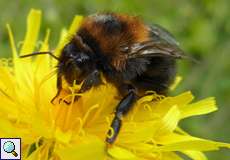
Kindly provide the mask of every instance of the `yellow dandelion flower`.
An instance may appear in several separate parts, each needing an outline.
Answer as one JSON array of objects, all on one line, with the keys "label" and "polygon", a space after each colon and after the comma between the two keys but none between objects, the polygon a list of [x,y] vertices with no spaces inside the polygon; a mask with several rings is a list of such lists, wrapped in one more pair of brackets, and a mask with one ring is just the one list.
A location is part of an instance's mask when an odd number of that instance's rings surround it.
[{"label": "yellow dandelion flower", "polygon": [[[119,135],[115,143],[111,148],[107,148],[104,141],[112,119],[114,107],[119,101],[115,98],[117,94],[116,88],[107,83],[82,94],[80,99],[70,105],[63,103],[51,104],[50,101],[54,96],[56,92],[56,85],[55,62],[47,55],[24,59],[17,58],[21,53],[32,53],[37,42],[41,19],[41,11],[37,10],[31,10],[27,20],[27,32],[21,49],[18,54],[10,27],[7,24],[13,56],[12,61],[5,59],[1,59],[0,68],[0,137],[18,137],[22,138],[22,159],[29,160],[44,160],[48,159],[57,160],[83,160],[81,159],[93,160],[182,160],[181,154],[186,155],[192,159],[197,160],[207,160],[202,151],[216,150],[222,147],[230,148],[229,144],[212,141],[191,136],[178,127],[178,123],[185,118],[198,115],[206,114],[217,110],[214,97],[191,103],[194,97],[189,91],[174,97],[164,97],[157,95],[153,92],[149,92],[149,95],[142,98],[137,102],[134,108],[127,116],[123,118],[124,123]],[[60,42],[55,51],[57,56],[63,46],[68,42],[65,37],[74,33],[81,23],[82,16],[76,16],[69,30],[62,32]],[[48,29],[40,50],[43,51],[49,50],[48,40],[50,31]],[[78,85],[69,89],[74,95],[74,90],[78,89]]]}]

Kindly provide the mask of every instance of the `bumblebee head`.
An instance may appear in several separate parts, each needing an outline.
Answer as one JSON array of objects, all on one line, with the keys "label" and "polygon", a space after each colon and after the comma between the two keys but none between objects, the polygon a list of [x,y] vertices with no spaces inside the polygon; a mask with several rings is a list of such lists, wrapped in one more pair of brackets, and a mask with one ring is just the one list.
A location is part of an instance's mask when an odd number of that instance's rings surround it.
[{"label": "bumblebee head", "polygon": [[92,50],[85,44],[84,44],[80,38],[80,37],[77,36],[71,40],[68,44],[66,44],[61,53],[60,60],[58,66],[58,73],[64,76],[64,77],[69,84],[72,85],[74,80],[76,80],[77,83],[80,83],[90,72],[93,68],[94,64],[93,65],[92,54]]}]

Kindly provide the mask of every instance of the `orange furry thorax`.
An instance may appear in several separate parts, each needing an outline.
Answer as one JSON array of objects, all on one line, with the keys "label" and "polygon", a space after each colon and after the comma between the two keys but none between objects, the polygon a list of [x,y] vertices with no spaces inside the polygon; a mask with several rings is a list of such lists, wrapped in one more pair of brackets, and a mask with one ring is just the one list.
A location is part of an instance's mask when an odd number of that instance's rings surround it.
[{"label": "orange furry thorax", "polygon": [[[132,45],[134,43],[143,42],[149,40],[149,34],[147,26],[137,17],[120,14],[113,14],[112,12],[111,16],[116,19],[119,23],[117,27],[111,28],[106,28],[106,25],[101,17],[98,18],[97,15],[90,16],[85,18],[80,28],[85,30],[97,41],[100,48],[103,54],[107,56],[111,57],[113,66],[117,68],[118,70],[122,70],[125,66],[126,55],[120,51],[120,47],[125,45],[128,46]],[[113,28],[118,28],[116,29]]]}]

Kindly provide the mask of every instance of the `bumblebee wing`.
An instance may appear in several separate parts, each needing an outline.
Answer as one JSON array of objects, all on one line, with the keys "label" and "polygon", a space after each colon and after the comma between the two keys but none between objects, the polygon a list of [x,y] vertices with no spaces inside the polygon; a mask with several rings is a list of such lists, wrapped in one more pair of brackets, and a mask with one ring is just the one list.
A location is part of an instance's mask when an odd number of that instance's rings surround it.
[{"label": "bumblebee wing", "polygon": [[154,41],[164,41],[172,45],[180,46],[179,45],[179,44],[176,40],[174,36],[167,30],[161,26],[157,24],[154,24],[150,26],[149,29],[151,36],[152,37]]},{"label": "bumblebee wing", "polygon": [[128,53],[128,58],[132,58],[149,57],[153,57],[166,56],[176,58],[183,58],[187,57],[184,53],[179,47],[179,44],[175,39],[168,31],[161,27],[157,25],[152,25],[154,26],[149,27],[150,39],[147,41],[142,42],[138,43],[134,43],[133,45],[124,47],[122,49]]}]

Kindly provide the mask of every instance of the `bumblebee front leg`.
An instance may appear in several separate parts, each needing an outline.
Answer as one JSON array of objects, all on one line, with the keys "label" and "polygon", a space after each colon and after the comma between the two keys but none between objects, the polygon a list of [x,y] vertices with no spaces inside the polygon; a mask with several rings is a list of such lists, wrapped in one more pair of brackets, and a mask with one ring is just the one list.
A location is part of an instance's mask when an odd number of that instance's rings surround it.
[{"label": "bumblebee front leg", "polygon": [[118,134],[122,125],[122,116],[128,113],[128,112],[131,108],[137,99],[138,96],[136,94],[134,89],[130,89],[132,90],[129,90],[127,95],[123,98],[117,106],[115,112],[115,116],[112,122],[109,130],[107,134],[106,142],[109,144],[111,144],[115,141]]},{"label": "bumblebee front leg", "polygon": [[[79,93],[83,93],[88,90],[90,89],[94,86],[99,86],[97,85],[102,84],[102,81],[100,76],[100,72],[97,70],[93,70],[85,79],[83,82],[83,83],[79,91],[76,92]],[[63,100],[63,103],[64,101],[67,105],[71,104],[71,101],[64,100],[61,98],[59,101],[59,103]],[[75,96],[74,97],[74,101],[76,101],[82,96],[77,95]],[[60,92],[58,92],[56,96],[54,97],[57,97],[58,96]],[[61,90],[57,90],[59,91]]]},{"label": "bumblebee front leg", "polygon": [[101,77],[100,76],[100,72],[97,70],[92,71],[88,76],[87,76],[82,85],[79,91],[78,92],[78,93],[82,93],[88,90],[94,86],[97,86],[102,83]]},{"label": "bumblebee front leg", "polygon": [[[87,76],[83,82],[83,83],[80,89],[77,93],[83,93],[88,90],[92,88],[93,86],[97,86],[103,83],[102,82],[100,75],[100,72],[97,70],[92,71],[88,76]],[[78,100],[81,97],[79,96],[75,96],[74,101]]]}]

